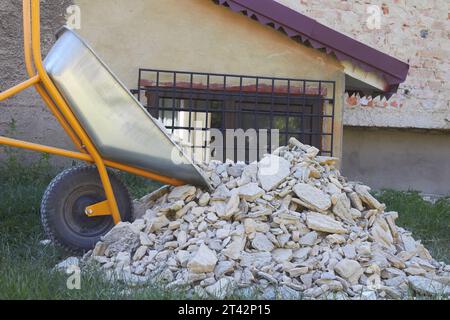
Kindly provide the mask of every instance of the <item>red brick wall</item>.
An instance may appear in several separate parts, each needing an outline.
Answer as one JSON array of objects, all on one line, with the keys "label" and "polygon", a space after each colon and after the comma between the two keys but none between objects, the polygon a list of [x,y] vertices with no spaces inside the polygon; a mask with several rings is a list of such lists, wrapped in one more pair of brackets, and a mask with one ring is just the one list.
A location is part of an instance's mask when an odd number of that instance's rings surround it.
[{"label": "red brick wall", "polygon": [[[347,97],[344,124],[355,126],[404,127],[436,129],[450,129],[450,4],[445,0],[387,0],[383,1],[339,0],[276,0],[332,28],[410,64],[410,72],[406,82],[400,86],[399,92],[388,101],[375,97]],[[380,29],[369,29],[367,22],[370,15],[367,10],[370,5],[377,5],[381,14]]]}]

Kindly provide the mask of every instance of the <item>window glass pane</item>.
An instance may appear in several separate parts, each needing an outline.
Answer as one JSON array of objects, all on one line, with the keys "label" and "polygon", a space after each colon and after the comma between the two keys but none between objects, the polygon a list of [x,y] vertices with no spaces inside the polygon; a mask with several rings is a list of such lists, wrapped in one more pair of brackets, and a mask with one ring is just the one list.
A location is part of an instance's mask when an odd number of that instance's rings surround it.
[{"label": "window glass pane", "polygon": [[222,128],[222,124],[223,120],[222,113],[212,112],[214,113],[210,113],[211,117],[211,128],[221,129]]},{"label": "window glass pane", "polygon": [[167,98],[163,98],[158,100],[160,105],[159,104],[160,109],[159,114],[159,118],[166,127],[171,128],[172,128],[179,125],[179,114],[176,110],[174,113],[172,109],[178,110],[180,109],[181,101],[178,99]]},{"label": "window glass pane", "polygon": [[302,117],[298,116],[294,116],[296,117],[289,117],[288,126],[288,131],[291,132],[299,132],[302,130],[302,126],[301,121],[302,123]]},{"label": "window glass pane", "polygon": [[254,129],[269,129],[271,126],[270,119],[270,115],[264,115],[258,114],[256,117],[256,128]]},{"label": "window glass pane", "polygon": [[284,116],[274,116],[273,127],[274,129],[285,130],[286,130],[286,117]]},{"label": "window glass pane", "polygon": [[244,112],[246,113],[242,113],[242,129],[247,130],[255,127],[255,116],[251,113],[250,113]]}]

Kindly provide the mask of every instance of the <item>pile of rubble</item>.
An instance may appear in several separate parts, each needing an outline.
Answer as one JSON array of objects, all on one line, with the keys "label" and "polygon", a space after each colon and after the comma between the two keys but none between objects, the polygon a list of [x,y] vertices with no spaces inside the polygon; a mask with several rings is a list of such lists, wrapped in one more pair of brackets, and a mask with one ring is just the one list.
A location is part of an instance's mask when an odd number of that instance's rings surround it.
[{"label": "pile of rubble", "polygon": [[385,206],[371,195],[369,187],[356,183],[347,182],[335,167],[337,158],[318,156],[319,150],[291,139],[288,146],[280,148],[259,163],[249,164],[214,161],[202,167],[213,183],[214,191],[210,192],[191,186],[165,187],[136,202],[137,219],[132,223],[121,223],[108,233],[84,259],[84,263],[98,265],[107,276],[140,286],[156,281],[170,288],[184,288],[199,297],[223,298],[232,294],[270,299],[328,298],[341,299],[398,299],[409,297],[413,290],[422,295],[449,297],[450,293],[450,266],[435,261],[421,243],[413,239],[410,233],[395,224],[397,212],[385,212]]}]

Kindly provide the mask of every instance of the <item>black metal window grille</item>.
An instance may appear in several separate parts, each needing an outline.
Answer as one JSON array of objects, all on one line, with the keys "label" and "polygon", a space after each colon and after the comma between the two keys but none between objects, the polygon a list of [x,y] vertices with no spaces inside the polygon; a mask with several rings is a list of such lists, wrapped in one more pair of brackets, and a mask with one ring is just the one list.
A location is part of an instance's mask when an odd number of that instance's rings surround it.
[{"label": "black metal window grille", "polygon": [[[281,78],[223,74],[145,69],[140,69],[137,96],[152,116],[161,120],[168,130],[190,144],[191,151],[197,161],[205,161],[214,158],[214,150],[211,150],[211,138],[208,134],[212,128],[220,130],[224,135],[227,129],[269,129],[278,129],[280,134],[279,145],[287,145],[289,137],[295,137],[304,143],[315,146],[321,151],[321,155],[333,156],[333,140],[336,90],[334,81]],[[259,147],[259,136],[255,142],[246,142],[246,155],[251,148]],[[222,150],[224,157],[221,161],[225,161],[227,141],[224,137]],[[258,160],[264,153],[274,151],[268,148],[258,155]],[[248,161],[248,157],[240,160],[235,157],[234,161]],[[201,142],[196,137],[203,131]],[[197,158],[200,150],[201,159]]]}]

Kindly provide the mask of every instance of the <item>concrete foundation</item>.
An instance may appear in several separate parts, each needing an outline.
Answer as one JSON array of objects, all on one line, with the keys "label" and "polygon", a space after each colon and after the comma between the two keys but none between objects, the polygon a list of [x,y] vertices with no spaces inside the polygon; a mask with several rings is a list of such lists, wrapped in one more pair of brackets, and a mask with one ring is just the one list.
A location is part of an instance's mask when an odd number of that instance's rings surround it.
[{"label": "concrete foundation", "polygon": [[400,190],[414,190],[433,195],[450,195],[450,132],[408,130],[364,128],[360,127],[344,127],[344,151],[342,173],[350,179],[360,181],[370,186],[374,189],[389,188]]}]

